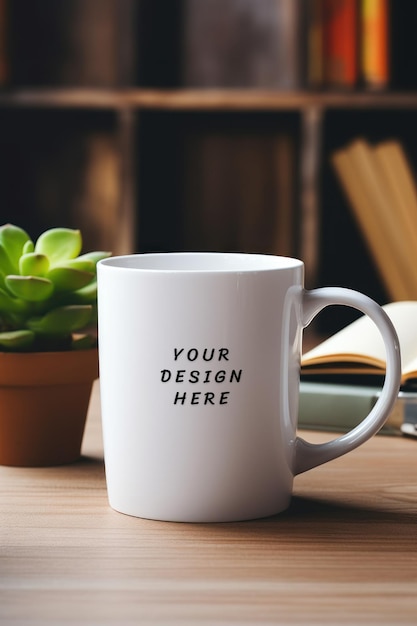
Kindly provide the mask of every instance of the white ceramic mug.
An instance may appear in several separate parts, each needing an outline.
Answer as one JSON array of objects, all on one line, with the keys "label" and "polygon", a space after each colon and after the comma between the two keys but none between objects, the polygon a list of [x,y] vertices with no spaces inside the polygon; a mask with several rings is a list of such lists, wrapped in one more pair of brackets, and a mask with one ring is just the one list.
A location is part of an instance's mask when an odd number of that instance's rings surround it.
[{"label": "white ceramic mug", "polygon": [[[121,256],[102,260],[98,265],[98,300],[100,379],[106,479],[110,506],[124,514],[162,520],[196,522],[226,522],[270,516],[285,509],[291,499],[293,476],[351,451],[375,434],[385,422],[399,392],[400,362],[398,340],[393,326],[379,305],[363,294],[343,288],[330,287],[307,291],[303,287],[304,266],[300,260],[267,255],[223,253],[170,253]],[[302,330],[321,309],[332,304],[350,305],[368,315],[378,327],[386,346],[387,370],[382,394],[372,411],[354,430],[330,442],[314,445],[296,436]]]}]

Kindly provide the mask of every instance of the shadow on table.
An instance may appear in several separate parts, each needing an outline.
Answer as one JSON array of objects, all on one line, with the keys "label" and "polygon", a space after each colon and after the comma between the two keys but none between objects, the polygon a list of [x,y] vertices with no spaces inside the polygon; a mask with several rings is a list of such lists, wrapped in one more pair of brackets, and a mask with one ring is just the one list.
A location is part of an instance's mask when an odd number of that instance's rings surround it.
[{"label": "shadow on table", "polygon": [[[398,550],[399,546],[407,552],[417,553],[417,535],[415,531],[417,520],[416,506],[407,511],[393,509],[389,510],[363,505],[346,505],[323,499],[294,496],[289,508],[281,514],[272,517],[246,522],[232,523],[228,526],[232,535],[238,526],[240,538],[266,540],[272,544],[285,540],[305,542],[312,541],[334,547],[347,543],[358,546],[366,544],[368,550],[374,546],[386,545],[386,551]],[[220,524],[222,534],[227,533],[228,524]],[[211,525],[211,532],[215,532],[215,525]]]},{"label": "shadow on table", "polygon": [[[415,530],[417,522],[417,484],[415,488],[379,492],[373,503],[345,503],[328,498],[293,496],[289,509],[275,516],[242,522],[201,524],[184,524],[172,522],[156,522],[127,516],[124,523],[133,525],[145,523],[152,524],[152,530],[159,533],[162,527],[172,530],[179,529],[182,538],[187,526],[193,527],[193,538],[200,534],[203,539],[209,531],[209,536],[234,541],[238,536],[240,540],[266,540],[272,544],[284,540],[314,541],[335,546],[347,541],[359,545],[366,543],[367,547],[384,543],[388,551],[401,548],[414,553],[417,552],[417,534]],[[88,477],[95,486],[105,490],[104,458],[83,456],[78,463],[74,464],[70,473],[71,482],[84,481]]]}]

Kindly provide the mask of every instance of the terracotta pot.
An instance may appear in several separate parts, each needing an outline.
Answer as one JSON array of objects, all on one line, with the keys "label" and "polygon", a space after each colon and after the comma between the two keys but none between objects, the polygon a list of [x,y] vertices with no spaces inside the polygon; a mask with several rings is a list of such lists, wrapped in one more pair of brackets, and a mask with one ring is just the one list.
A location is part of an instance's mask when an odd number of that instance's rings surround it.
[{"label": "terracotta pot", "polygon": [[98,376],[98,360],[97,349],[81,351],[25,353],[0,353],[0,464],[12,466],[44,466],[59,465],[73,462],[79,459],[88,407],[93,383]]}]

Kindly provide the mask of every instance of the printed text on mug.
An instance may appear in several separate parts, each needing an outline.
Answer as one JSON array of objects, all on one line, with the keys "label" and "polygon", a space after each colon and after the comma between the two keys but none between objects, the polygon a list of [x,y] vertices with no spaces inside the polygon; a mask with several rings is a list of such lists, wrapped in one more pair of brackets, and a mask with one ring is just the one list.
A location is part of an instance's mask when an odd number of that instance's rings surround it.
[{"label": "printed text on mug", "polygon": [[[219,385],[224,383],[229,384],[240,383],[242,375],[242,369],[224,369],[229,361],[229,348],[205,348],[201,350],[194,348],[174,348],[174,355],[175,369],[161,369],[161,382],[166,383],[170,382],[178,385],[182,383],[199,384],[212,384]],[[230,390],[207,391],[199,388],[188,392],[178,388],[173,398],[173,405],[225,405],[229,403]],[[213,364],[220,363],[218,368],[208,369],[205,364],[209,362]],[[186,368],[180,367],[188,364]],[[198,369],[194,368],[198,365]]]}]

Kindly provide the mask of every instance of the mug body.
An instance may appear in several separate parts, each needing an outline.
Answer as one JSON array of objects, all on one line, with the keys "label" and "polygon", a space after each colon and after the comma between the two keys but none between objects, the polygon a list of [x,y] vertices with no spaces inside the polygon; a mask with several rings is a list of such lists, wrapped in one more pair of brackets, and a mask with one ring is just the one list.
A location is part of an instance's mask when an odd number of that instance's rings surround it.
[{"label": "mug body", "polygon": [[153,519],[194,522],[220,522],[242,520],[273,515],[288,507],[292,489],[294,445],[298,407],[299,368],[301,349],[301,305],[303,289],[303,263],[295,259],[265,255],[208,253],[136,254],[110,258],[98,263],[98,298],[100,381],[106,478],[110,506],[123,513]]}]

